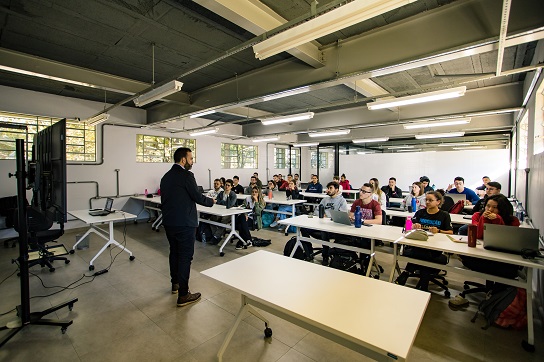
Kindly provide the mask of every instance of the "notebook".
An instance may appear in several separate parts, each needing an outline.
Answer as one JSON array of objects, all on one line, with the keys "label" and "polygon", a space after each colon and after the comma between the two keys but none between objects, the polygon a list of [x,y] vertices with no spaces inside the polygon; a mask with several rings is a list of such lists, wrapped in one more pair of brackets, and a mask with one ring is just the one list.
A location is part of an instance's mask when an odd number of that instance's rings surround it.
[{"label": "notebook", "polygon": [[538,250],[539,242],[539,230],[531,228],[489,224],[484,224],[484,249],[506,252],[516,254],[521,254],[522,249]]},{"label": "notebook", "polygon": [[455,203],[456,203],[460,200],[466,200],[466,195],[464,194],[458,194],[446,193],[445,197],[446,196],[447,196],[451,197],[454,202]]},{"label": "notebook", "polygon": [[329,210],[331,214],[332,221],[338,223],[348,225],[353,225],[353,224],[350,219],[349,216],[348,212],[335,210]]},{"label": "notebook", "polygon": [[89,211],[89,215],[94,216],[105,216],[115,211],[112,211],[113,199],[111,198],[107,198],[106,202],[105,207],[103,210],[91,211]]}]

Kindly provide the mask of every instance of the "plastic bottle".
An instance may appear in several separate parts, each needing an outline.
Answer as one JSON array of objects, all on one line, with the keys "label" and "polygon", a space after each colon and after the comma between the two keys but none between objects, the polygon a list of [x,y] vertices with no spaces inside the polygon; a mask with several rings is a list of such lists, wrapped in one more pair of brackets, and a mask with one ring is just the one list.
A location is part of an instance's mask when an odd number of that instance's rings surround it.
[{"label": "plastic bottle", "polygon": [[407,218],[406,220],[405,227],[405,231],[409,231],[412,230],[412,220],[411,218]]},{"label": "plastic bottle", "polygon": [[149,190],[145,189],[144,193],[147,197],[148,193],[148,191]]},{"label": "plastic bottle", "polygon": [[412,197],[411,202],[412,212],[416,212],[417,210],[417,199],[414,197]]},{"label": "plastic bottle", "polygon": [[273,190],[268,190],[268,198],[269,200],[272,199],[272,194],[273,196],[272,191]]},{"label": "plastic bottle", "polygon": [[354,215],[355,219],[354,224],[355,228],[361,228],[362,224],[362,212],[360,208],[360,206],[356,206],[356,209]]},{"label": "plastic bottle", "polygon": [[201,237],[201,239],[202,243],[206,243],[206,236],[205,232],[202,232]]},{"label": "plastic bottle", "polygon": [[524,212],[523,207],[521,202],[519,202],[516,207],[516,217],[519,219],[520,223],[523,222],[524,218]]},{"label": "plastic bottle", "polygon": [[431,186],[433,190],[436,190],[435,184],[434,184]]},{"label": "plastic bottle", "polygon": [[324,218],[325,213],[325,209],[323,204],[322,206],[320,203],[319,208],[319,218]]}]

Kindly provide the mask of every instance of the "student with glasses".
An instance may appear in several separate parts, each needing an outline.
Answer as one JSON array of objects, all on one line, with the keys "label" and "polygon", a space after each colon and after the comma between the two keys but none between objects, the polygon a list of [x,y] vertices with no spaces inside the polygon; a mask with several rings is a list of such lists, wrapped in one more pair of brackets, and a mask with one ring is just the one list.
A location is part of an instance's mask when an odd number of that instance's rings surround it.
[{"label": "student with glasses", "polygon": [[[440,205],[444,199],[438,191],[431,191],[426,193],[426,208],[418,210],[412,219],[413,223],[413,229],[422,229],[430,232],[434,234],[438,233],[453,234],[453,228],[451,224],[451,219],[449,213],[440,209]],[[409,274],[419,270],[422,276],[418,285],[418,289],[427,290],[429,278],[424,276],[439,273],[438,269],[422,266],[410,262],[406,266],[405,271],[400,274],[395,283],[401,285],[405,284],[409,276]],[[416,247],[405,246],[404,251],[404,255],[411,258],[434,262],[441,262],[442,251],[439,251]]]},{"label": "student with glasses", "polygon": [[372,185],[366,182],[360,189],[359,195],[359,199],[355,200],[351,207],[350,214],[350,219],[354,222],[354,214],[358,205],[362,213],[362,218],[366,224],[382,224],[382,212],[381,205],[377,201],[372,198],[373,192]]},{"label": "student with glasses", "polygon": [[[216,198],[216,205],[225,205],[227,209],[236,206],[237,198],[236,193],[232,190],[233,184],[232,179],[229,179],[224,182],[225,190],[219,192]],[[226,228],[210,224],[213,236],[213,240],[210,241],[210,244],[214,245],[219,243]],[[227,216],[211,215],[210,220],[219,222],[225,224],[229,222],[231,217]]]}]

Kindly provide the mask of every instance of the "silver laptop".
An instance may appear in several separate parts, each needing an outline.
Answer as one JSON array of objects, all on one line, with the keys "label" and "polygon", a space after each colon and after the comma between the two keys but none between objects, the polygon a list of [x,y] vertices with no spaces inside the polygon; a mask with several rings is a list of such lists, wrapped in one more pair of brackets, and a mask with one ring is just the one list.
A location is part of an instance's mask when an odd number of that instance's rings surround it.
[{"label": "silver laptop", "polygon": [[539,230],[531,228],[489,224],[484,224],[484,249],[506,252],[516,254],[521,254],[522,249],[538,250],[539,244]]},{"label": "silver laptop", "polygon": [[466,200],[466,195],[464,194],[458,194],[446,193],[445,197],[446,196],[447,196],[451,197],[454,202],[455,203],[456,203],[460,200]]},{"label": "silver laptop", "polygon": [[278,200],[286,200],[287,198],[285,191],[273,191],[272,196],[273,199]]},{"label": "silver laptop", "polygon": [[338,223],[348,225],[353,225],[349,217],[349,216],[348,212],[344,211],[333,210],[329,210],[331,215],[332,221]]}]

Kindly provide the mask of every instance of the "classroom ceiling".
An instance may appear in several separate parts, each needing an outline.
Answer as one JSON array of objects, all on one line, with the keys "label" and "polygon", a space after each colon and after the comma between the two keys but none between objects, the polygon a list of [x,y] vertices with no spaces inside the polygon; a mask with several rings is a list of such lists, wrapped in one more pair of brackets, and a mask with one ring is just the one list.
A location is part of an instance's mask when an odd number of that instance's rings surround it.
[{"label": "classroom ceiling", "polygon": [[[534,73],[534,53],[536,45],[544,36],[544,1],[537,0],[418,0],[344,28],[263,60],[257,60],[251,46],[262,40],[262,33],[273,34],[281,23],[292,27],[312,19],[312,0],[70,0],[0,0],[0,85],[107,103],[135,107],[132,98],[155,84],[177,79],[183,82],[182,91],[146,106],[149,127],[175,131],[232,123],[242,125],[239,137],[280,135],[280,142],[310,141],[308,134],[316,130],[348,129],[349,135],[324,138],[321,143],[348,142],[352,139],[387,135],[391,140],[373,149],[378,152],[388,150],[386,146],[445,143],[446,139],[415,141],[413,130],[405,130],[402,125],[409,122],[471,115],[470,125],[422,129],[420,133],[465,130],[465,140],[494,148],[504,148],[524,98],[523,80]],[[466,96],[457,99],[369,112],[365,103],[386,96],[398,97],[459,86],[467,86]],[[262,126],[260,118],[308,111],[316,113],[312,120],[275,126]],[[352,1],[320,0],[316,7],[316,15],[338,10]],[[192,121],[187,118],[190,113],[213,109],[217,112]],[[501,76],[496,76],[499,56],[502,51]],[[506,31],[504,41],[500,41],[501,25]],[[508,24],[503,22],[506,3]]]}]

